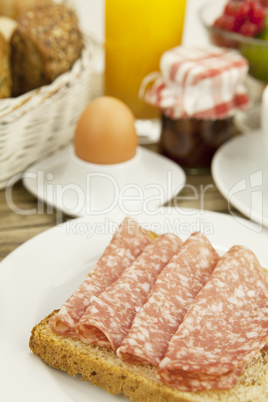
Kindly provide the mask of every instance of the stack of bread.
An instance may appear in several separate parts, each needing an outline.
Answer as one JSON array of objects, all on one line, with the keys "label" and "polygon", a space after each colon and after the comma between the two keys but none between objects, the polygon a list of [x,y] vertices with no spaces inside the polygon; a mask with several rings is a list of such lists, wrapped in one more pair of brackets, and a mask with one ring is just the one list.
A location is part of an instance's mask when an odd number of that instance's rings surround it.
[{"label": "stack of bread", "polygon": [[61,74],[70,70],[76,60],[80,57],[83,46],[83,40],[77,17],[74,11],[66,5],[62,3],[54,3],[53,0],[45,0],[41,2],[38,0],[1,0],[0,9],[0,98],[7,98],[13,96],[18,96],[31,90],[51,83]]}]

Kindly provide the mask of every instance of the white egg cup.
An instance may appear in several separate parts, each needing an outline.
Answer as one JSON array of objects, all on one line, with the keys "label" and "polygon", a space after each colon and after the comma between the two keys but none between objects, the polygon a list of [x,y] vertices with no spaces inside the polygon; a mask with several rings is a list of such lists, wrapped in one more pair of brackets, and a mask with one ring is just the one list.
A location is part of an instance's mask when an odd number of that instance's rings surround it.
[{"label": "white egg cup", "polygon": [[76,155],[73,145],[70,150],[68,165],[69,166],[76,169],[77,173],[76,177],[80,176],[84,176],[85,174],[98,175],[108,175],[113,177],[117,182],[121,183],[125,183],[131,173],[140,162],[140,151],[138,148],[134,157],[124,162],[111,164],[99,164],[88,162],[82,159]]},{"label": "white egg cup", "polygon": [[31,166],[25,173],[23,181],[26,188],[40,199],[71,216],[80,216],[110,213],[113,209],[118,208],[126,214],[139,214],[144,210],[156,213],[159,207],[165,204],[180,192],[184,186],[186,176],[181,167],[167,158],[141,147],[137,147],[136,155],[128,161],[109,165],[90,163],[79,158],[75,153],[73,144],[49,156],[45,159]]}]

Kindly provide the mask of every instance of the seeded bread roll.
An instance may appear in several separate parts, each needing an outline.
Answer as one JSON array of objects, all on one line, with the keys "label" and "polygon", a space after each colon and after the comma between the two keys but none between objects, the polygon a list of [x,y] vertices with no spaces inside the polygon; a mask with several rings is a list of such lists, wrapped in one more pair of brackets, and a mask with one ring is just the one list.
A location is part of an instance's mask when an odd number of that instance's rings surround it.
[{"label": "seeded bread roll", "polygon": [[11,93],[11,76],[9,62],[9,47],[2,33],[0,31],[0,99],[2,98],[6,98],[10,97]]},{"label": "seeded bread roll", "polygon": [[78,24],[78,20],[75,12],[63,4],[51,4],[50,6],[38,7],[21,15],[18,20],[18,25],[11,39],[11,62],[13,86],[13,96],[17,96],[41,86],[49,84],[56,78],[63,73],[71,69],[74,62],[80,57],[83,45],[82,35]]},{"label": "seeded bread roll", "polygon": [[23,12],[27,11],[41,4],[43,5],[46,4],[51,4],[53,0],[0,0],[0,15],[6,16],[15,19]]}]

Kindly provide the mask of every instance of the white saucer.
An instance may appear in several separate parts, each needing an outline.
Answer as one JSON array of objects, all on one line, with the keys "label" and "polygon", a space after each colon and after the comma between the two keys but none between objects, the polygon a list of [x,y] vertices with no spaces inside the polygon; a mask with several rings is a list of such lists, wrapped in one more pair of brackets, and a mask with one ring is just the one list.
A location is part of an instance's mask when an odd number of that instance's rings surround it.
[{"label": "white saucer", "polygon": [[166,203],[182,190],[186,179],[184,171],[176,164],[170,160],[151,151],[138,147],[135,157],[126,162],[113,165],[98,165],[85,162],[75,156],[73,146],[69,146],[36,163],[27,169],[23,176],[23,182],[26,188],[41,201],[37,208],[44,208],[43,202],[67,214],[75,217],[108,213],[117,208],[121,210],[126,214],[139,214],[141,210],[153,214],[162,205]]},{"label": "white saucer", "polygon": [[260,225],[268,227],[268,152],[266,148],[260,131],[255,131],[248,134],[244,134],[229,141],[222,146],[216,153],[212,162],[212,174],[215,182],[219,190],[229,203],[246,216]]}]

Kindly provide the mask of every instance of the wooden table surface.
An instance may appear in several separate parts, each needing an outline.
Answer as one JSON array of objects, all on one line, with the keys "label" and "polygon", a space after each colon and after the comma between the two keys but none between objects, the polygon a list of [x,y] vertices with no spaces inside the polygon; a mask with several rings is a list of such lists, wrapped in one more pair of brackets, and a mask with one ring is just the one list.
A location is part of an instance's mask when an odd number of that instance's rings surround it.
[{"label": "wooden table surface", "polygon": [[[30,215],[26,215],[18,212],[37,208],[37,199],[24,188],[22,182],[18,182],[12,189],[12,193],[7,197],[5,190],[0,190],[0,261],[20,245],[36,235],[56,225],[57,223],[57,211],[44,211],[44,213],[34,213]],[[187,175],[186,186],[179,195],[179,197],[176,201],[176,205],[183,208],[191,208],[229,213],[227,201],[221,195],[217,189],[210,174],[192,176]],[[93,94],[93,98],[102,95],[103,91],[103,74],[96,74],[94,79]],[[154,152],[158,152],[158,148],[157,144],[144,146]],[[72,218],[68,216],[63,216],[63,222]]]},{"label": "wooden table surface", "polygon": [[[34,236],[57,224],[57,214],[55,210],[42,213],[33,213],[27,216],[20,213],[20,210],[24,211],[37,208],[37,199],[27,191],[23,186],[22,182],[19,182],[13,187],[11,195],[6,196],[5,190],[0,190],[0,261],[20,245]],[[217,189],[210,174],[193,176],[187,175],[187,182],[185,187],[179,195],[177,199],[177,205],[180,207],[194,208],[215,211],[229,214],[227,201],[221,195]],[[63,221],[66,221],[72,217],[63,216]]]}]

